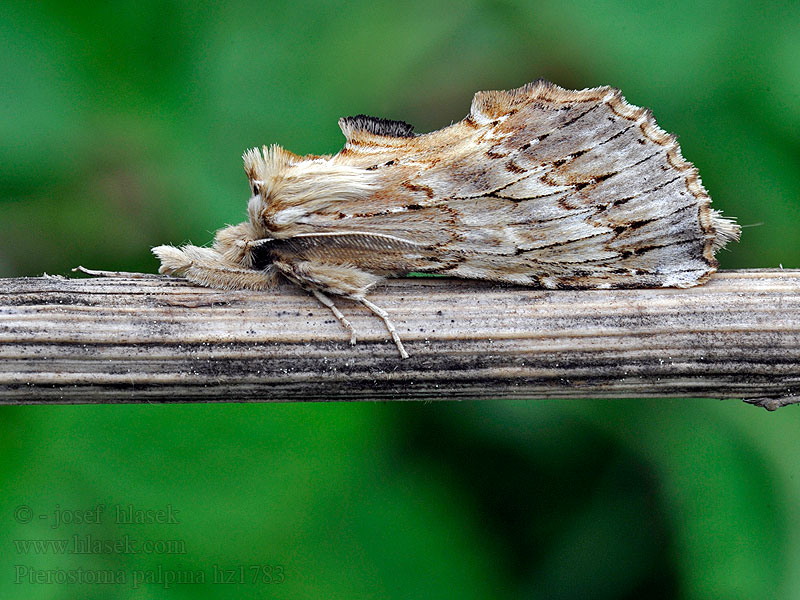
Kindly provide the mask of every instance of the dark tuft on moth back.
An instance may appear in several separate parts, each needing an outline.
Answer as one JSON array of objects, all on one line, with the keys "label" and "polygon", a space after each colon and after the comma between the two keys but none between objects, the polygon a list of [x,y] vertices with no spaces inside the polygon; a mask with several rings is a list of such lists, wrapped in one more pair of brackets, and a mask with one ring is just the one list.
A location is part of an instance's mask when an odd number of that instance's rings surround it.
[{"label": "dark tuft on moth back", "polygon": [[339,120],[340,127],[348,138],[352,132],[365,131],[377,135],[393,137],[415,137],[414,126],[405,122],[376,117],[373,117],[361,114],[356,116],[344,117]]}]

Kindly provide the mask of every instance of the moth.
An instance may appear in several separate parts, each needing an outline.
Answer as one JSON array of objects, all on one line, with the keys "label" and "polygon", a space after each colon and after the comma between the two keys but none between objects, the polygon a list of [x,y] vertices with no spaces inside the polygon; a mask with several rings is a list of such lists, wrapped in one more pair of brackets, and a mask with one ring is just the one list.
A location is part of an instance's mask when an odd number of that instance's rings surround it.
[{"label": "moth", "polygon": [[359,115],[338,120],[347,142],[338,154],[298,156],[276,145],[246,151],[243,157],[250,188],[247,222],[219,229],[211,247],[161,245],[152,250],[161,262],[159,273],[180,276],[202,285],[227,289],[269,289],[282,276],[307,290],[331,310],[356,343],[355,331],[328,294],[354,299],[381,318],[403,358],[409,357],[388,314],[365,297],[384,278],[422,272],[554,289],[571,288],[691,287],[705,282],[718,267],[714,252],[739,236],[740,228],[713,208],[695,167],[683,158],[675,137],[659,128],[649,110],[628,104],[619,90],[608,86],[572,91],[540,79],[515,90],[476,92],[466,118],[440,130],[418,135],[404,122]]}]

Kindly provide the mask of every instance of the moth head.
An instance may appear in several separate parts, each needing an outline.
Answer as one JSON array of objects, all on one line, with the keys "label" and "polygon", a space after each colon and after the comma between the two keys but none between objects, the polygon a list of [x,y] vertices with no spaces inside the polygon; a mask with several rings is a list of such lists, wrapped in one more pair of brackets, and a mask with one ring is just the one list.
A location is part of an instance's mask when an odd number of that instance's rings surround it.
[{"label": "moth head", "polygon": [[340,200],[365,199],[370,196],[377,184],[375,172],[339,162],[328,156],[299,156],[274,145],[257,149],[250,149],[243,155],[245,171],[249,182],[251,195],[248,204],[249,220],[260,235],[266,237],[278,234],[283,230],[302,221],[305,216],[325,208]]},{"label": "moth head", "polygon": [[248,212],[252,224],[257,225],[267,204],[277,196],[278,189],[293,158],[300,158],[277,145],[260,148],[262,149],[253,148],[246,151],[243,156],[245,172],[247,176],[251,194],[248,204]]}]

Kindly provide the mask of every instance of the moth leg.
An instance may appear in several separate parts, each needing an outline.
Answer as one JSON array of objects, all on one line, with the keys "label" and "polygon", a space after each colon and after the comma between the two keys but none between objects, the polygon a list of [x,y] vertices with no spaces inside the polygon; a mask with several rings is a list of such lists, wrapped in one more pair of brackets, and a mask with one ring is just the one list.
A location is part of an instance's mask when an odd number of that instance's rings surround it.
[{"label": "moth leg", "polygon": [[394,342],[402,358],[407,359],[409,356],[405,349],[393,323],[390,319],[389,314],[384,310],[365,298],[357,298],[358,301],[383,320],[388,331]]},{"label": "moth leg", "polygon": [[303,288],[311,292],[324,306],[328,307],[341,324],[350,332],[350,345],[356,345],[356,334],[352,325],[348,320],[335,305],[331,299],[316,288],[300,284]]},{"label": "moth leg", "polygon": [[288,278],[313,293],[324,305],[329,307],[337,318],[351,333],[351,343],[355,343],[355,335],[350,324],[333,305],[333,303],[323,292],[335,294],[357,301],[382,319],[402,358],[409,357],[387,312],[366,299],[365,296],[371,287],[381,280],[381,276],[347,265],[332,265],[309,261],[288,262],[284,261],[275,261],[273,265]]}]

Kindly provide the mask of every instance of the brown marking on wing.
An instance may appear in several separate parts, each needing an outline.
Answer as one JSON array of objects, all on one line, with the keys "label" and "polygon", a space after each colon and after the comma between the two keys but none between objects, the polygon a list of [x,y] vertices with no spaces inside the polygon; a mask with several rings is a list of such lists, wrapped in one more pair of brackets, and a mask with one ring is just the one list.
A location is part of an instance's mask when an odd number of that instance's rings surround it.
[{"label": "brown marking on wing", "polygon": [[526,173],[528,171],[517,164],[512,160],[510,160],[506,163],[505,168],[510,172],[518,174]]},{"label": "brown marking on wing", "polygon": [[421,192],[425,193],[427,197],[432,199],[435,195],[434,191],[430,187],[423,185],[414,184],[409,181],[406,181],[401,184],[401,186],[413,192]]},{"label": "brown marking on wing", "polygon": [[612,172],[603,174],[591,176],[587,180],[578,182],[574,184],[576,191],[580,191],[589,186],[593,186],[598,184],[618,174],[618,172]]}]

